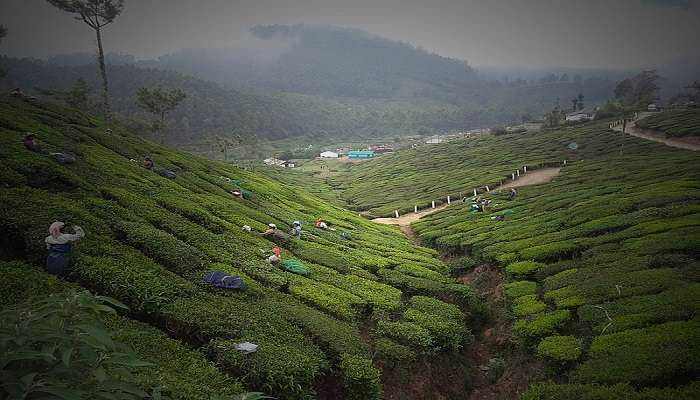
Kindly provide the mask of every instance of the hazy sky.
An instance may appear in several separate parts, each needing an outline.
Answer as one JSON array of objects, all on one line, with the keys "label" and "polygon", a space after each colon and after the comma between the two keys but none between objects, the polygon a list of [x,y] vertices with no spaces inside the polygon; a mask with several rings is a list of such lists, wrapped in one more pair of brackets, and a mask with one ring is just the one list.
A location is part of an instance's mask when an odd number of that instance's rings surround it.
[{"label": "hazy sky", "polygon": [[[655,65],[700,52],[700,0],[326,0],[126,0],[124,13],[104,31],[105,51],[129,53],[141,58],[150,58],[187,47],[225,47],[234,45],[245,37],[248,28],[257,24],[319,23],[358,28],[390,38],[405,41],[443,55],[463,59],[475,65],[510,65],[540,67],[564,66],[634,68]],[[94,33],[83,23],[55,9],[44,0],[0,0],[0,23],[9,28],[10,34],[0,44],[0,53],[16,56],[44,56],[50,54],[94,50]]]}]

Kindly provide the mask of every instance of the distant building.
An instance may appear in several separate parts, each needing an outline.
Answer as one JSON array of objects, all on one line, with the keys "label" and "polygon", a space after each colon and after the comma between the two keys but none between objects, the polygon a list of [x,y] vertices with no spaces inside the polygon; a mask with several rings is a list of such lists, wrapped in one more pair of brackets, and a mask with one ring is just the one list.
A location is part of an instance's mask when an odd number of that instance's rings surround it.
[{"label": "distant building", "polygon": [[329,151],[325,151],[319,154],[321,158],[335,159],[339,157],[339,154],[335,152]]},{"label": "distant building", "polygon": [[394,148],[390,146],[386,145],[371,145],[373,146],[369,146],[368,150],[374,151],[374,152],[379,154],[383,153],[392,152],[394,151]]},{"label": "distant building", "polygon": [[269,158],[262,161],[269,166],[274,166],[286,168],[286,167],[293,168],[295,167],[295,163],[287,161],[274,158]]},{"label": "distant building", "polygon": [[444,139],[441,137],[436,135],[431,137],[427,140],[424,142],[427,144],[438,144],[443,143]]},{"label": "distant building", "polygon": [[349,151],[348,154],[348,158],[351,159],[370,159],[375,157],[375,152],[370,150],[368,151]]},{"label": "distant building", "polygon": [[568,122],[579,122],[586,121],[594,119],[595,115],[595,111],[591,110],[580,110],[567,114],[565,120]]}]

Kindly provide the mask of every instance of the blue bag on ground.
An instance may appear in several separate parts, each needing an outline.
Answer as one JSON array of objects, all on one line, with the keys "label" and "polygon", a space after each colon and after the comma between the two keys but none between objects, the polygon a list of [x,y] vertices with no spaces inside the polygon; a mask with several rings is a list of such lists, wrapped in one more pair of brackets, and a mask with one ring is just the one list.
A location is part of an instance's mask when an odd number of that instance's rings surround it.
[{"label": "blue bag on ground", "polygon": [[159,174],[164,177],[171,179],[175,179],[177,176],[178,175],[174,172],[170,170],[161,170]]},{"label": "blue bag on ground", "polygon": [[229,289],[245,289],[245,284],[241,277],[233,276],[221,271],[213,271],[205,274],[203,278],[203,282],[207,283],[213,286],[218,288]]},{"label": "blue bag on ground", "polygon": [[49,156],[59,163],[64,164],[71,164],[76,162],[76,157],[73,155],[69,153],[53,153]]},{"label": "blue bag on ground", "polygon": [[47,273],[60,277],[64,277],[68,275],[70,271],[70,263],[72,247],[72,243],[68,243],[64,244],[51,244],[48,250],[47,262]]}]

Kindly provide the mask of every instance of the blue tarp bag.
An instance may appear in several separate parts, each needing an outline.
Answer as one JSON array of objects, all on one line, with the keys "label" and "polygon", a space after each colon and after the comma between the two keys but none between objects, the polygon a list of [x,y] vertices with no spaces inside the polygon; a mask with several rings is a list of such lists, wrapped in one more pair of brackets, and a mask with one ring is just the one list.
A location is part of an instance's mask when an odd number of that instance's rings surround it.
[{"label": "blue tarp bag", "polygon": [[70,271],[70,262],[72,247],[72,243],[67,243],[65,244],[54,244],[50,245],[47,260],[47,269],[48,273],[59,277],[66,277]]},{"label": "blue tarp bag", "polygon": [[178,175],[174,172],[166,169],[167,170],[161,170],[160,173],[161,176],[171,179],[175,179],[177,176]]},{"label": "blue tarp bag", "polygon": [[232,276],[224,272],[220,271],[215,271],[206,273],[203,278],[203,282],[211,285],[218,288],[227,289],[245,289],[245,284],[241,277]]}]

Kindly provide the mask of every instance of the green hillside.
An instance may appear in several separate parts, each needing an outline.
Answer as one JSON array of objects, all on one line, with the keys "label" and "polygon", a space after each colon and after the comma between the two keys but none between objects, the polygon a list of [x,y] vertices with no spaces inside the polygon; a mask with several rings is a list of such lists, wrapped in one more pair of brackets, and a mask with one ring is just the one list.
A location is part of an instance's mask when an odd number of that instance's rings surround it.
[{"label": "green hillside", "polygon": [[[440,144],[424,145],[414,149],[404,150],[341,170],[329,181],[353,209],[368,211],[375,215],[382,216],[390,215],[395,209],[403,212],[413,210],[414,204],[424,209],[435,199],[439,205],[450,194],[453,200],[459,198],[460,193],[471,194],[475,188],[482,192],[487,184],[491,189],[525,166],[532,170],[541,166],[592,158],[615,157],[636,141],[608,130],[605,121],[582,127],[501,135],[482,135],[470,138],[464,138]],[[641,143],[649,149],[656,148],[650,144]]]},{"label": "green hillside", "polygon": [[[167,386],[172,397],[186,399],[230,395],[243,389],[258,390],[282,399],[306,398],[316,390],[320,398],[378,399],[386,370],[395,372],[398,359],[408,376],[439,357],[461,357],[456,350],[466,345],[471,336],[468,326],[478,321],[482,309],[468,286],[457,284],[434,250],[414,246],[394,228],[377,225],[295,188],[258,174],[169,149],[144,140],[117,126],[108,134],[104,122],[80,112],[45,103],[0,97],[0,152],[4,164],[0,177],[0,219],[5,229],[0,251],[4,280],[3,293],[14,292],[3,304],[19,303],[31,295],[43,296],[77,287],[51,279],[37,267],[44,265],[46,228],[55,219],[82,226],[88,235],[77,243],[70,280],[96,294],[111,296],[127,305],[130,311],[105,323],[116,338],[131,345],[139,356],[157,365],[132,377],[144,388],[158,384]],[[304,276],[290,273],[265,262],[273,243],[254,233],[240,230],[244,224],[259,232],[270,222],[287,231],[294,220],[303,221],[305,232],[301,240],[292,239],[283,251],[283,259],[301,261],[310,274]],[[244,292],[231,292],[212,288],[200,282],[206,271],[222,271],[243,277],[248,286]],[[26,132],[36,132],[45,152],[66,151],[76,155],[77,163],[63,165],[40,153],[27,151],[21,144]],[[157,168],[176,171],[177,179],[167,179],[140,166],[146,155],[153,157]],[[246,341],[260,345],[256,353],[245,355],[234,349],[234,344]],[[322,231],[312,228],[317,217],[327,220],[337,231]],[[247,199],[236,199],[228,193],[236,183],[249,194]],[[411,390],[395,383],[387,389],[397,393]],[[351,240],[341,238],[339,232],[351,232]]]},{"label": "green hillside", "polygon": [[[623,152],[618,138],[597,126],[557,133],[563,137],[574,138],[585,152],[587,140],[597,137],[604,157],[585,157],[564,167],[560,176],[548,184],[523,188],[512,202],[499,196],[492,211],[472,214],[466,205],[456,205],[420,220],[412,226],[422,240],[453,254],[463,254],[479,261],[501,265],[507,276],[504,292],[513,318],[512,332],[525,347],[547,364],[552,382],[532,386],[522,399],[690,399],[700,397],[700,274],[700,180],[697,174],[700,155],[632,138],[626,138]],[[505,215],[503,222],[491,218],[497,215]]]},{"label": "green hillside", "polygon": [[654,130],[663,133],[667,136],[673,137],[694,136],[700,136],[700,108],[694,110],[670,111],[660,113],[646,117],[636,122],[636,125],[641,128]]}]

